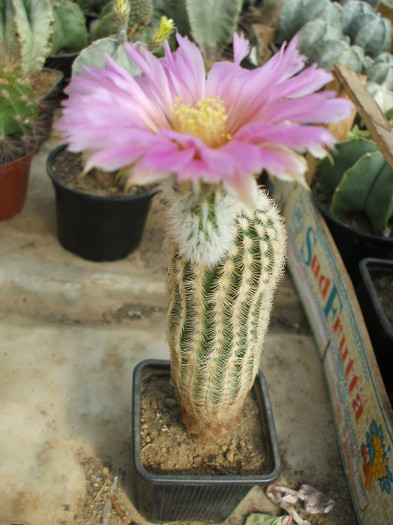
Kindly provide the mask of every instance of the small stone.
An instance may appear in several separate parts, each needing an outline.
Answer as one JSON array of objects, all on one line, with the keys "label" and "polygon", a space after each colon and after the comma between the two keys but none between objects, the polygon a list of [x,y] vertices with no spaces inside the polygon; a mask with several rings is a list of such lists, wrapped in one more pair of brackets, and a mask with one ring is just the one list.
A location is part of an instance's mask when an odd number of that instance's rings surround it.
[{"label": "small stone", "polygon": [[102,471],[103,475],[107,476],[108,474],[109,476],[109,472],[110,472],[108,467],[103,467]]},{"label": "small stone", "polygon": [[234,453],[233,451],[229,449],[225,454],[225,458],[230,462],[232,462],[234,458]]},{"label": "small stone", "polygon": [[141,429],[144,430],[148,428],[148,425],[145,423],[144,422],[141,426]]},{"label": "small stone", "polygon": [[157,410],[158,407],[156,403],[154,402],[151,403],[151,408],[153,411]]},{"label": "small stone", "polygon": [[165,406],[168,408],[172,408],[177,405],[177,403],[175,399],[168,397],[165,400]]}]

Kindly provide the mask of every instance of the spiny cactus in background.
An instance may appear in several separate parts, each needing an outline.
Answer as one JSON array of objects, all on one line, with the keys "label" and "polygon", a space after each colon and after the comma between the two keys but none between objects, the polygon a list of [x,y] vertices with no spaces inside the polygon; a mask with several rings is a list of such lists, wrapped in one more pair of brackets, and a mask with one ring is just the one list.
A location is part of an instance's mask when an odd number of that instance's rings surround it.
[{"label": "spiny cactus in background", "polygon": [[3,66],[0,66],[0,142],[5,142],[9,137],[18,138],[30,130],[34,122],[38,116],[37,104],[34,92],[32,88],[24,79],[22,74],[18,71],[10,70]]},{"label": "spiny cactus in background", "polygon": [[216,59],[220,56],[223,47],[231,42],[233,34],[236,30],[243,3],[243,0],[216,0],[213,2],[210,0],[156,0],[156,6],[167,17],[174,20],[175,25],[179,33],[189,36],[198,46],[202,50],[205,60],[208,64]]},{"label": "spiny cactus in background", "polygon": [[23,156],[36,147],[37,143],[39,127],[38,124],[38,111],[35,93],[20,71],[11,65],[0,65],[0,164],[11,162]]},{"label": "spiny cactus in background", "polygon": [[130,19],[131,24],[140,25],[138,24],[147,25],[150,21],[153,14],[153,0],[131,0]]},{"label": "spiny cactus in background", "polygon": [[[139,75],[141,72],[138,66],[128,58],[124,45],[128,40],[131,27],[132,40],[141,38],[151,51],[157,50],[173,30],[173,22],[164,17],[158,20],[154,19],[149,26],[144,28],[141,19],[133,28],[130,20],[132,3],[127,0],[116,0],[112,3],[108,4],[102,12],[102,16],[93,36],[94,42],[82,51],[73,63],[72,75],[77,77],[81,74],[83,66],[106,68],[105,55],[109,55],[132,75]],[[151,6],[151,0],[140,0],[138,4],[140,12],[147,16]],[[141,29],[142,33],[137,29]]]},{"label": "spiny cactus in background", "polygon": [[[180,245],[176,231],[168,230],[166,242],[166,251],[168,259],[167,286],[170,301],[168,315],[168,337],[171,354],[171,371],[172,379],[177,387],[183,422],[190,434],[212,437],[228,432],[238,418],[246,396],[252,387],[260,362],[264,337],[268,326],[274,290],[283,271],[285,256],[285,232],[283,222],[273,203],[264,193],[260,191],[256,208],[251,211],[241,205],[232,207],[229,220],[236,214],[233,224],[235,231],[226,253],[213,265],[208,257],[204,264],[203,257],[186,257],[183,253],[194,253],[194,248]],[[217,229],[216,214],[208,213],[206,219],[211,221],[211,230]],[[188,242],[193,244],[195,237],[192,227]],[[195,224],[195,218],[191,217],[187,224]],[[173,207],[170,208],[169,218],[173,213]],[[199,229],[202,238],[205,231]],[[180,215],[179,222],[185,218]]]},{"label": "spiny cactus in background", "polygon": [[362,212],[366,214],[375,233],[382,236],[388,228],[389,222],[393,215],[393,171],[385,160],[377,145],[371,140],[363,138],[357,138],[336,145],[335,149],[331,153],[331,157],[327,157],[320,162],[318,172],[323,181],[322,190],[332,194],[332,203],[330,209],[331,213],[340,220],[344,221],[349,214],[356,212]]},{"label": "spiny cactus in background", "polygon": [[21,65],[21,70],[25,73],[33,73],[41,70],[43,66],[44,62],[50,51],[51,26],[53,22],[52,9],[50,0],[0,0],[0,50],[7,56],[17,57],[20,61]]}]

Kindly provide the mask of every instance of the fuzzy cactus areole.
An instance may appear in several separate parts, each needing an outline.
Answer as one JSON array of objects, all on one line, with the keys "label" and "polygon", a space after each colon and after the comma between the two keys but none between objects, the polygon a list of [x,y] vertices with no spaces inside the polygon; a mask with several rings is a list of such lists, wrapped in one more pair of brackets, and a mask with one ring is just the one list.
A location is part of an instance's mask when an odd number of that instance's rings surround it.
[{"label": "fuzzy cactus areole", "polygon": [[168,309],[168,338],[171,356],[171,374],[177,388],[183,421],[191,434],[214,437],[220,432],[228,432],[237,419],[257,374],[275,288],[283,271],[285,256],[285,228],[275,205],[257,185],[255,174],[265,170],[286,180],[302,180],[306,167],[303,154],[308,151],[320,158],[336,140],[321,124],[340,121],[350,116],[351,102],[336,98],[334,92],[320,90],[333,77],[315,65],[305,69],[306,58],[298,53],[299,42],[297,36],[261,67],[248,72],[240,64],[249,51],[248,41],[236,33],[233,40],[234,62],[217,62],[206,75],[203,58],[198,48],[186,38],[177,35],[178,47],[174,53],[165,43],[165,57],[157,58],[143,46],[126,46],[129,59],[137,65],[142,74],[134,77],[108,56],[106,69],[85,68],[80,76],[71,81],[58,128],[63,132],[71,151],[84,152],[87,159],[86,170],[94,166],[109,170],[121,169],[133,184],[160,183],[167,216],[166,238]]}]

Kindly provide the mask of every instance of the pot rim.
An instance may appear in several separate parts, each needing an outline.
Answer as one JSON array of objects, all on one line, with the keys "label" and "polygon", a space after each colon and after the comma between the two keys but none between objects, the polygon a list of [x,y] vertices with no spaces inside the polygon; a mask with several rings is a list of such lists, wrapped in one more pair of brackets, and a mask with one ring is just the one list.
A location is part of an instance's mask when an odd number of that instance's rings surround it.
[{"label": "pot rim", "polygon": [[[23,155],[19,157],[14,160],[5,162],[0,162],[0,168],[4,166],[9,166],[13,164],[19,163],[25,160],[26,158],[26,161],[29,157],[33,158],[36,152],[36,148],[34,146],[33,148]],[[1,177],[3,174],[0,175]]]},{"label": "pot rim", "polygon": [[314,181],[311,186],[311,190],[317,207],[323,216],[328,218],[332,223],[346,231],[360,240],[368,240],[376,242],[380,242],[386,244],[393,244],[393,238],[380,236],[373,234],[367,233],[353,227],[338,219],[326,208],[322,205],[318,197],[317,189],[318,190],[316,182]]},{"label": "pot rim", "polygon": [[379,317],[384,330],[393,341],[393,329],[392,325],[389,321],[377,293],[370,270],[371,266],[382,268],[386,268],[387,267],[393,271],[393,260],[389,259],[373,258],[365,258],[360,261],[359,266],[360,272],[369,296],[374,307]]},{"label": "pot rim", "polygon": [[59,187],[63,190],[73,195],[82,196],[88,201],[98,201],[112,203],[127,202],[131,202],[143,199],[150,199],[157,193],[157,189],[153,189],[148,192],[137,195],[115,197],[98,195],[94,195],[67,186],[58,180],[53,172],[52,166],[52,162],[56,155],[67,148],[67,144],[61,144],[52,150],[49,154],[46,161],[47,174],[54,185]]},{"label": "pot rim", "polygon": [[[137,410],[133,410],[132,421],[133,448],[134,458],[134,466],[137,473],[144,481],[158,485],[174,485],[178,484],[204,486],[208,486],[214,483],[218,483],[227,486],[239,485],[243,486],[258,485],[266,485],[274,482],[279,476],[281,472],[281,461],[272,410],[266,382],[263,373],[259,370],[256,380],[259,381],[262,393],[267,431],[271,449],[273,467],[272,471],[265,474],[246,474],[242,475],[224,474],[209,475],[175,474],[160,474],[147,471],[142,463],[140,452],[140,422],[138,416],[140,412],[140,403],[138,402]],[[171,362],[166,360],[147,359],[138,363],[134,369],[133,380],[133,409],[135,408],[135,401],[141,386],[141,373],[143,368],[149,366],[159,368],[169,368]]]}]

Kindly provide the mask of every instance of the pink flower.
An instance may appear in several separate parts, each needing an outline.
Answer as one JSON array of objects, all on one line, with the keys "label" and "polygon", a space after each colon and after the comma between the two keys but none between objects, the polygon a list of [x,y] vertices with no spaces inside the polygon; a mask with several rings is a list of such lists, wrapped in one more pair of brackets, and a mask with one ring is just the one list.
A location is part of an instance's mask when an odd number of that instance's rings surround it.
[{"label": "pink flower", "polygon": [[285,46],[264,65],[253,70],[246,70],[239,65],[249,51],[249,43],[236,33],[233,40],[234,62],[217,62],[206,75],[202,56],[197,46],[184,37],[177,36],[179,47],[173,54],[166,42],[164,58],[157,58],[142,46],[126,45],[128,56],[141,68],[142,76],[133,77],[107,55],[107,69],[85,68],[81,76],[73,79],[68,88],[69,99],[64,102],[63,115],[56,127],[64,133],[70,151],[84,151],[87,157],[86,169],[96,166],[110,171],[129,167],[131,182],[142,184],[157,181],[174,174],[177,181],[201,181],[216,184],[222,182],[229,192],[249,202],[254,200],[257,191],[254,175],[263,169],[284,179],[301,178],[307,168],[302,153],[309,151],[316,156],[323,156],[323,147],[331,147],[336,139],[323,127],[311,124],[338,122],[350,116],[351,102],[336,97],[333,91],[318,91],[331,80],[331,74],[313,65],[305,69],[305,58],[298,53],[298,37]]}]

